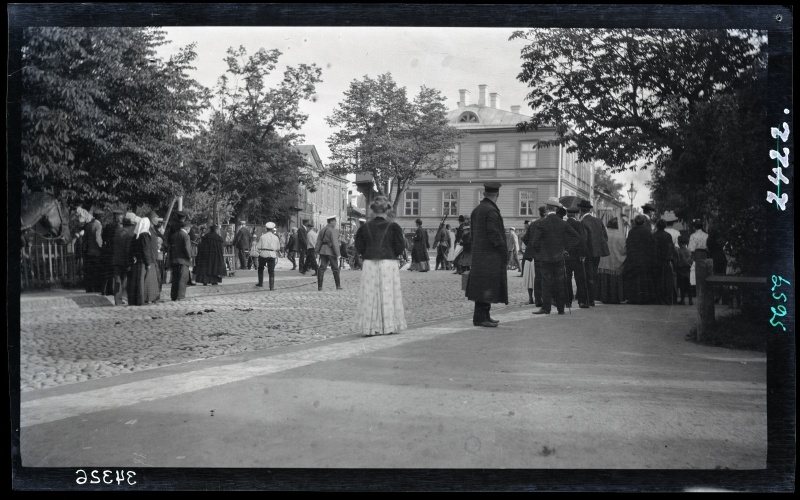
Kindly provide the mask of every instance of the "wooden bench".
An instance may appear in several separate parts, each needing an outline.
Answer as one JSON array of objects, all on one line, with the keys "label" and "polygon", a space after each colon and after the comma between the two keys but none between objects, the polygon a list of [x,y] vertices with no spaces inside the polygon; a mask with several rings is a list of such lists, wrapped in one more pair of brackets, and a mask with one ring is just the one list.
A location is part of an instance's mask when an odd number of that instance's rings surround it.
[{"label": "wooden bench", "polygon": [[751,287],[762,287],[766,285],[767,277],[753,277],[722,275],[713,275],[713,259],[706,259],[704,263],[700,262],[695,262],[695,268],[697,288],[697,305],[700,318],[700,323],[697,330],[698,341],[710,333],[713,341],[713,327],[715,320],[715,306],[714,289],[720,286]]}]

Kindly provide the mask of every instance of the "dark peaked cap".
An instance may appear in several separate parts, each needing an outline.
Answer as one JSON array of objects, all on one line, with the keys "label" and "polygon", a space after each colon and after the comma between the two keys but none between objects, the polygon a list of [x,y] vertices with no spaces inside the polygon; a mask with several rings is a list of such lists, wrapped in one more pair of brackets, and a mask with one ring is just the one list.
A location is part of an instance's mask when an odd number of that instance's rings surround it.
[{"label": "dark peaked cap", "polygon": [[497,182],[488,182],[484,183],[484,191],[488,193],[495,193],[499,192],[499,188],[502,186],[501,183]]}]

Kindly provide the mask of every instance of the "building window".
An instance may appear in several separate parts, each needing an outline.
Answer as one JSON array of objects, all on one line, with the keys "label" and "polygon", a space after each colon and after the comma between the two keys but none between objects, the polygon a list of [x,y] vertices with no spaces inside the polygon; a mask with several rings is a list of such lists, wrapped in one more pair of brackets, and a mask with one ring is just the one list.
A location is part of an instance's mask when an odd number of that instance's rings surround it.
[{"label": "building window", "polygon": [[463,123],[478,123],[479,121],[478,117],[475,113],[471,112],[465,112],[460,115],[458,122]]},{"label": "building window", "polygon": [[454,216],[458,215],[458,191],[452,190],[442,191],[442,215]]},{"label": "building window", "polygon": [[522,141],[520,144],[520,168],[535,168],[537,159],[537,141]]},{"label": "building window", "polygon": [[495,169],[495,151],[496,145],[493,141],[492,143],[480,143],[479,156],[479,169]]},{"label": "building window", "polygon": [[404,216],[419,216],[420,212],[420,191],[406,191],[404,194],[404,210],[403,212]]},{"label": "building window", "polygon": [[536,190],[523,190],[519,192],[519,216],[532,216],[536,213],[539,213],[536,210]]}]

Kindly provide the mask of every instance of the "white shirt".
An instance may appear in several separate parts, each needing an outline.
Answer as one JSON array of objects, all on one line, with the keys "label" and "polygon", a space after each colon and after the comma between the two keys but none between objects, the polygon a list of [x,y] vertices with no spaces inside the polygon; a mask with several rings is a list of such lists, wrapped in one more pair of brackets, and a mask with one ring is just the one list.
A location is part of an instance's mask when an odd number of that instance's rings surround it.
[{"label": "white shirt", "polygon": [[258,243],[258,256],[261,258],[277,258],[277,252],[280,248],[280,242],[278,236],[269,230],[261,236]]},{"label": "white shirt", "polygon": [[691,235],[689,240],[688,249],[690,252],[694,252],[696,250],[707,250],[707,244],[708,234],[703,231],[702,229],[698,229]]},{"label": "white shirt", "polygon": [[316,244],[317,237],[317,233],[313,228],[309,228],[307,234],[307,249],[314,249]]}]

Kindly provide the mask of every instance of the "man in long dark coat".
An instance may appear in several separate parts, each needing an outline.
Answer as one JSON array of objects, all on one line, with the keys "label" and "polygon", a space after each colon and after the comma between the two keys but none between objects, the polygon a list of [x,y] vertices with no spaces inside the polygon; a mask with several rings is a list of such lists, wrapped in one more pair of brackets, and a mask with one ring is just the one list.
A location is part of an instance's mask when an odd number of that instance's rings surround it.
[{"label": "man in long dark coat", "polygon": [[306,266],[305,262],[308,245],[307,232],[307,227],[309,224],[309,220],[304,219],[297,231],[298,264],[299,270],[301,274],[306,272]]},{"label": "man in long dark coat", "polygon": [[469,274],[466,291],[466,297],[475,302],[473,321],[474,326],[496,327],[499,321],[493,320],[490,315],[491,303],[508,304],[507,269],[508,254],[503,219],[496,204],[501,184],[496,182],[486,182],[484,186],[484,198],[472,212],[470,219],[472,231],[472,258],[474,263]]},{"label": "man in long dark coat", "polygon": [[590,213],[593,206],[588,200],[581,200],[578,205],[581,215],[581,223],[587,228],[587,245],[589,253],[585,261],[585,268],[588,284],[588,295],[589,305],[593,307],[595,304],[595,282],[600,258],[610,255],[608,244],[608,235],[606,229],[601,220]]},{"label": "man in long dark coat", "polygon": [[434,239],[434,246],[436,249],[437,253],[436,257],[435,270],[449,270],[449,267],[447,259],[447,253],[449,249],[449,237],[445,228],[444,221],[439,226],[437,233]]},{"label": "man in long dark coat", "polygon": [[[577,299],[580,308],[590,308],[588,298],[588,282],[585,270],[585,260],[588,254],[587,240],[588,236],[584,225],[576,219],[576,215],[580,212],[578,207],[571,207],[567,210],[568,216],[567,223],[577,233],[579,238],[577,242],[567,250],[569,254],[565,260],[567,292],[567,303],[571,305],[574,299]],[[571,284],[574,275],[577,291],[574,296]]]},{"label": "man in long dark coat", "polygon": [[218,234],[219,226],[214,223],[207,234],[203,236],[198,247],[198,253],[196,258],[195,273],[195,281],[204,285],[212,284],[216,286],[227,273],[224,258],[224,239]]},{"label": "man in long dark coat", "polygon": [[113,240],[118,233],[123,231],[122,224],[125,212],[121,210],[112,210],[113,218],[111,222],[103,227],[102,234],[103,246],[101,250],[101,263],[103,275],[103,295],[115,295],[113,255]]},{"label": "man in long dark coat", "polygon": [[247,268],[247,253],[251,244],[251,234],[246,225],[246,221],[240,221],[241,226],[237,232],[233,242],[234,247],[236,251],[240,267],[242,270]]},{"label": "man in long dark coat", "polygon": [[189,221],[185,220],[181,222],[181,229],[173,233],[170,237],[169,254],[172,273],[171,296],[172,301],[176,301],[185,299],[187,284],[189,280],[189,267],[191,264],[191,258],[192,250],[189,232],[191,225]]},{"label": "man in long dark coat", "polygon": [[555,304],[558,314],[564,314],[566,294],[566,279],[564,259],[566,250],[577,243],[579,239],[578,233],[556,213],[556,209],[562,206],[557,198],[551,196],[546,203],[547,211],[547,216],[536,225],[531,241],[534,250],[539,257],[542,277],[542,307],[532,314],[550,314],[552,305]]},{"label": "man in long dark coat", "polygon": [[[533,258],[532,261],[534,268],[534,286],[533,290],[534,298],[534,302],[537,307],[542,307],[542,284],[541,261],[535,250],[532,250],[532,254]],[[547,211],[545,206],[541,206],[538,208],[539,218],[531,223],[532,228],[530,234],[530,239],[524,244],[529,245],[532,241],[532,236],[535,229],[535,225],[544,220],[547,215]]]}]

